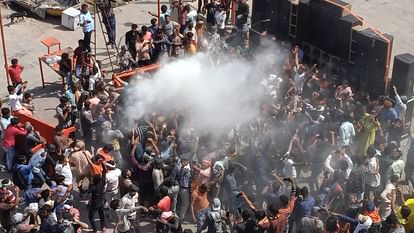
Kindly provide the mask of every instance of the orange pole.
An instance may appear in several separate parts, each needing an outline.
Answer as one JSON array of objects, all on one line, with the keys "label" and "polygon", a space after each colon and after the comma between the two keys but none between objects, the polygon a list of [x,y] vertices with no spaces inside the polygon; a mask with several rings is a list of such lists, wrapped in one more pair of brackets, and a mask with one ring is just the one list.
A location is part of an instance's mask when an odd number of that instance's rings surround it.
[{"label": "orange pole", "polygon": [[236,0],[232,0],[232,7],[231,5],[232,13],[232,24],[234,25],[236,22],[237,15],[236,14],[237,9],[236,8]]},{"label": "orange pole", "polygon": [[157,0],[157,7],[158,21],[158,25],[161,26],[160,17],[161,12],[160,11],[161,6],[159,5],[161,5],[160,0]]},{"label": "orange pole", "polygon": [[1,7],[0,8],[0,29],[2,42],[2,46],[4,59],[4,64],[6,75],[7,80],[7,84],[10,85],[11,82],[10,79],[7,69],[8,69],[7,57],[5,41],[4,31],[2,18]]}]

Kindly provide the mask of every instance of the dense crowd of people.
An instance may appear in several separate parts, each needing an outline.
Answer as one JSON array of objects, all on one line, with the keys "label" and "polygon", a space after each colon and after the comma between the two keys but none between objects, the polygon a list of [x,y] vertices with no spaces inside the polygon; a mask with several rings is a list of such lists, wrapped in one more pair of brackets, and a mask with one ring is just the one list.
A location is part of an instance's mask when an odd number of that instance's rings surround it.
[{"label": "dense crowd of people", "polygon": [[[87,5],[83,5],[81,19],[85,37],[76,49],[74,67],[66,53],[59,62],[61,74],[66,83],[65,92],[56,108],[57,124],[52,141],[46,141],[29,122],[21,122],[16,114],[33,116],[35,108],[30,94],[25,91],[26,83],[22,78],[23,67],[14,58],[8,71],[14,84],[8,87],[10,108],[1,109],[2,169],[10,174],[10,178],[2,179],[0,189],[0,225],[7,232],[80,232],[91,228],[93,232],[103,231],[110,226],[116,232],[140,232],[142,220],[155,222],[155,232],[164,233],[194,232],[183,227],[184,223],[195,225],[196,232],[279,233],[336,233],[343,232],[366,233],[414,233],[414,199],[410,199],[413,193],[414,167],[411,157],[414,153],[414,144],[409,149],[406,160],[403,155],[401,138],[405,133],[407,98],[400,95],[394,86],[391,95],[374,97],[353,87],[348,81],[331,79],[328,73],[302,63],[303,53],[299,46],[293,46],[281,70],[281,78],[269,80],[279,87],[277,95],[262,99],[260,113],[254,120],[227,128],[204,130],[194,128],[186,122],[189,109],[185,106],[172,112],[149,112],[128,129],[122,128],[123,110],[127,96],[106,81],[100,62],[90,55],[90,33],[93,27]],[[160,25],[154,17],[149,27],[132,25],[120,50],[118,62],[121,71],[154,63],[162,56],[181,58],[200,51],[219,52],[231,57],[236,54],[247,62],[254,62],[254,53],[249,50],[249,7],[245,0],[239,2],[234,30],[228,34],[225,28],[229,18],[229,1],[199,1],[198,12],[180,1],[172,3],[171,8],[161,6]],[[178,23],[171,20],[172,10],[178,10]],[[64,132],[71,127],[78,129],[68,137]],[[108,44],[114,44],[115,32],[111,32]],[[80,208],[86,208],[89,213],[80,212]],[[106,14],[115,17],[112,11]]]}]

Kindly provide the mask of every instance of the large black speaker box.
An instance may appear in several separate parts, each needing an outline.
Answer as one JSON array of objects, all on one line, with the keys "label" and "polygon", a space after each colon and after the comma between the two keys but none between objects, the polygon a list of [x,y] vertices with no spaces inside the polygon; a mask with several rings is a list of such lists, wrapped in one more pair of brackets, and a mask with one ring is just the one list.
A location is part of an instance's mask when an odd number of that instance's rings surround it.
[{"label": "large black speaker box", "polygon": [[414,94],[414,55],[407,53],[401,54],[394,57],[393,70],[391,84],[395,85],[400,95],[405,95],[409,97],[413,96]]},{"label": "large black speaker box", "polygon": [[310,2],[302,1],[299,2],[298,11],[297,34],[296,40],[301,41],[309,42],[310,40],[310,35],[312,34],[311,23],[311,9]]},{"label": "large black speaker box", "polygon": [[352,29],[352,44],[351,49],[353,52],[353,61],[352,76],[358,81],[360,89],[369,93],[372,97],[376,97],[385,93],[385,78],[387,62],[390,58],[392,46],[393,38],[391,35],[385,34],[383,35],[391,42],[388,43],[382,38],[376,32],[369,28],[364,29]]},{"label": "large black speaker box", "polygon": [[356,17],[352,15],[348,15],[343,17],[338,20],[336,25],[337,29],[337,32],[335,40],[336,41],[336,45],[334,49],[334,55],[339,57],[344,60],[347,61],[349,60],[351,44],[352,38],[351,39],[352,33],[352,28],[356,26],[362,26],[362,21],[360,20]]},{"label": "large black speaker box", "polygon": [[[394,57],[393,70],[391,83],[396,86],[397,90],[400,95],[404,95],[410,98],[414,95],[414,55],[407,53],[401,54]],[[405,121],[407,127],[411,128],[413,112],[414,107],[414,103],[410,101],[407,106]],[[394,93],[392,92],[389,94],[394,95]]]},{"label": "large black speaker box", "polygon": [[[266,30],[272,34],[276,34],[278,37],[283,39],[288,37],[289,22],[290,10],[290,0],[253,0],[252,13],[252,21],[253,29],[257,30],[262,27],[266,27],[262,30]],[[270,18],[270,22],[264,23],[260,23],[261,20],[265,20]]]}]

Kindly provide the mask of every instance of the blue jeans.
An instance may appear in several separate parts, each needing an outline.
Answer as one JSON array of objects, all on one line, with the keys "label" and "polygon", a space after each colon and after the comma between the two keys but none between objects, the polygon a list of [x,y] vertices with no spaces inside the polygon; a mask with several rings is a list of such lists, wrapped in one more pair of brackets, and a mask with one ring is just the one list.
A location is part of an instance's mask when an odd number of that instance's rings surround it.
[{"label": "blue jeans", "polygon": [[205,209],[200,211],[196,212],[196,220],[197,230],[201,228],[201,227],[204,223],[206,219],[207,215],[210,211],[210,208],[209,207]]},{"label": "blue jeans", "polygon": [[15,148],[13,147],[9,148],[5,148],[6,152],[6,158],[7,168],[9,172],[12,172],[14,164],[14,162]]},{"label": "blue jeans", "polygon": [[33,176],[41,181],[43,182],[41,183],[45,183],[48,179],[49,181],[49,178],[45,172],[44,173],[43,169],[39,169],[41,170],[38,172],[33,172]]},{"label": "blue jeans", "polygon": [[81,78],[80,77],[82,73],[82,65],[78,64],[77,64],[75,68],[75,75],[77,78]]},{"label": "blue jeans", "polygon": [[103,21],[105,25],[108,35],[108,42],[115,44],[116,36],[116,22],[115,15],[107,16],[105,20],[105,15],[103,15]]},{"label": "blue jeans", "polygon": [[69,89],[70,88],[72,83],[73,83],[72,76],[71,72],[67,72],[69,73],[66,73],[64,78],[65,78],[66,87]]},{"label": "blue jeans", "polygon": [[186,214],[190,203],[190,189],[188,188],[184,188],[180,187],[178,196],[179,198],[179,200],[177,208],[179,216],[181,220],[184,220]]}]

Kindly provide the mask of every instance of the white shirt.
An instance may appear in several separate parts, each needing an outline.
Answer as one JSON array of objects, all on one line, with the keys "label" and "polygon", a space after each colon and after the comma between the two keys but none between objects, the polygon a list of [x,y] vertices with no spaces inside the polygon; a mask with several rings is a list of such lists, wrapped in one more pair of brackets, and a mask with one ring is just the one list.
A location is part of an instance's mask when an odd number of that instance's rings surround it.
[{"label": "white shirt", "polygon": [[298,68],[295,68],[294,71],[294,75],[293,80],[296,91],[297,89],[298,94],[301,94],[303,90],[303,86],[305,79],[305,72],[303,72],[300,74],[299,75]]},{"label": "white shirt", "polygon": [[385,187],[385,188],[381,194],[381,198],[387,203],[391,203],[392,193],[392,191],[396,189],[395,185],[391,183],[388,183]]},{"label": "white shirt", "polygon": [[[130,209],[136,206],[139,202],[139,196],[137,192],[132,198],[129,193],[128,193],[124,195],[121,200],[122,205],[121,203],[120,209]],[[136,212],[134,212],[127,215],[130,217],[132,217],[136,216]]]},{"label": "white shirt", "polygon": [[[325,160],[324,165],[325,171],[328,171],[331,177],[333,176],[334,172],[335,171],[333,167],[336,167],[336,165],[333,165],[332,162],[332,155],[328,155],[327,159]],[[348,155],[344,154],[344,160],[345,160],[347,164],[346,175],[345,173],[346,177],[344,178],[348,179],[353,167],[353,163],[351,158]]]},{"label": "white shirt", "polygon": [[116,191],[119,187],[119,178],[121,174],[121,170],[117,168],[110,170],[106,173],[106,192],[112,192]]},{"label": "white shirt", "polygon": [[296,169],[294,165],[294,161],[291,159],[287,159],[283,161],[285,166],[284,166],[283,170],[285,177],[297,178],[297,174]]},{"label": "white shirt", "polygon": [[373,157],[369,159],[368,164],[368,173],[366,181],[367,185],[371,186],[372,187],[378,187],[380,184],[381,176],[379,173],[379,162],[377,157]]},{"label": "white shirt", "polygon": [[191,11],[187,13],[187,23],[192,22],[193,22],[194,26],[196,25],[196,19],[198,15],[196,10],[192,9],[194,10],[189,10]]},{"label": "white shirt", "polygon": [[73,180],[73,178],[71,168],[69,164],[65,165],[58,163],[57,163],[55,167],[55,170],[57,175],[61,175],[65,177],[64,182],[65,185],[68,186],[72,184]]},{"label": "white shirt", "polygon": [[352,142],[352,137],[356,136],[355,135],[355,132],[353,124],[347,121],[346,121],[342,123],[339,129],[340,143],[341,146],[349,146]]},{"label": "white shirt", "polygon": [[224,12],[216,11],[215,16],[215,21],[217,25],[218,29],[225,29],[225,25],[226,13]]},{"label": "white shirt", "polygon": [[161,185],[164,180],[164,176],[162,170],[160,169],[156,169],[154,168],[152,172],[152,177],[154,185],[154,190],[157,190],[160,185]]},{"label": "white shirt", "polygon": [[9,104],[11,107],[12,111],[20,111],[18,110],[22,109],[22,107],[21,102],[23,98],[23,94],[18,95],[17,94],[13,94],[9,95]]},{"label": "white shirt", "polygon": [[10,118],[11,120],[10,116],[8,119],[2,117],[0,120],[1,132],[1,137],[3,140],[5,133],[5,131],[7,127],[10,123]]},{"label": "white shirt", "polygon": [[401,159],[397,159],[399,160],[394,161],[390,167],[391,168],[388,168],[387,174],[388,180],[392,175],[396,175],[401,178],[402,175],[404,171],[405,166],[405,162]]}]

